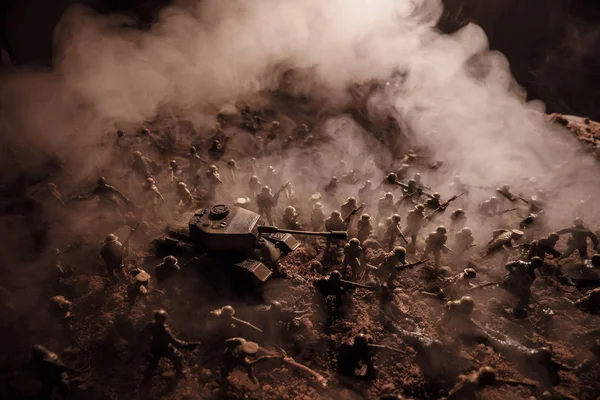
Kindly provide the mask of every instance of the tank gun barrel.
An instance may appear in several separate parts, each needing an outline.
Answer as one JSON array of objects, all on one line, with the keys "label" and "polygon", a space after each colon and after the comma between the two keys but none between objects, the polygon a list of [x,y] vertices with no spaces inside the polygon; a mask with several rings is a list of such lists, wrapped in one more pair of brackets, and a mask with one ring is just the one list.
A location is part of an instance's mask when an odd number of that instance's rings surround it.
[{"label": "tank gun barrel", "polygon": [[258,230],[260,234],[284,233],[288,233],[296,235],[320,236],[324,237],[328,237],[334,239],[347,240],[348,236],[347,231],[334,231],[326,232],[306,231],[285,229],[281,229],[274,226],[258,226]]}]

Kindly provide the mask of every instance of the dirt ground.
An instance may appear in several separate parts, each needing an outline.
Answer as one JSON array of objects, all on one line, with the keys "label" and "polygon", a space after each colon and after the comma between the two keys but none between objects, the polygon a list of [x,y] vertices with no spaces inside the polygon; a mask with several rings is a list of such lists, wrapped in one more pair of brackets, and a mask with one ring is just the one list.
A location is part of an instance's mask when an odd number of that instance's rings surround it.
[{"label": "dirt ground", "polygon": [[[61,264],[74,268],[75,274],[67,287],[57,287],[50,273],[56,261],[49,248],[40,262],[21,262],[19,274],[2,268],[16,311],[4,318],[1,347],[0,396],[4,399],[33,398],[39,387],[37,381],[20,367],[27,360],[30,346],[38,342],[58,353],[68,365],[81,371],[81,375],[71,375],[72,399],[204,399],[219,398],[242,399],[349,399],[376,398],[390,393],[422,399],[442,399],[453,384],[451,380],[440,385],[425,380],[415,360],[415,352],[393,333],[386,330],[380,322],[379,300],[377,291],[355,289],[347,292],[351,307],[344,318],[326,327],[325,316],[312,304],[313,281],[341,266],[341,257],[332,261],[324,259],[325,240],[303,241],[301,248],[281,259],[281,269],[293,279],[274,279],[261,288],[263,300],[280,300],[289,308],[312,311],[295,322],[293,343],[282,346],[296,360],[322,374],[329,381],[326,388],[321,387],[309,376],[278,361],[268,361],[256,367],[260,388],[254,388],[242,374],[233,374],[230,388],[223,392],[219,387],[219,368],[223,345],[208,333],[208,311],[232,303],[239,317],[253,322],[256,301],[232,296],[221,282],[207,282],[194,267],[184,267],[172,293],[127,302],[126,281],[106,277],[98,251],[107,226],[92,224],[87,230],[78,228],[76,233],[62,238]],[[600,326],[600,317],[578,311],[568,301],[582,296],[575,288],[561,285],[550,277],[538,276],[532,288],[534,300],[525,320],[515,320],[501,310],[514,305],[514,299],[500,288],[471,291],[476,304],[473,318],[480,324],[503,332],[528,347],[550,346],[557,360],[573,367],[589,356],[587,341],[573,337],[573,333]],[[450,345],[458,345],[438,323],[443,311],[443,302],[420,292],[432,290],[438,283],[427,276],[428,264],[401,273],[394,304],[411,317],[396,321],[397,325],[409,331],[419,330]],[[149,393],[140,392],[143,371],[148,360],[147,348],[138,339],[138,332],[151,320],[153,310],[159,307],[169,310],[171,328],[180,338],[204,342],[196,350],[184,352],[185,378],[175,383],[172,365],[162,360]],[[351,340],[358,333],[368,333],[376,343],[399,349],[406,353],[381,352],[374,359],[381,372],[376,380],[366,381],[345,377],[338,372],[336,347]],[[531,377],[527,368],[515,364],[483,344],[462,347],[466,360],[439,360],[455,366],[456,377],[485,365],[496,368],[500,378],[520,380]],[[145,230],[133,237],[131,251],[127,257],[127,268],[142,267],[152,275],[151,286],[155,282],[154,267],[160,262],[152,253],[150,240],[163,232],[167,218],[146,218]],[[555,388],[555,398],[596,399],[600,394],[600,369],[597,365],[590,373],[560,372],[561,382]],[[445,255],[442,264],[455,274],[471,264],[478,272],[475,284],[497,280],[504,273],[499,258],[482,259],[483,243],[478,243],[460,260]],[[66,332],[46,311],[48,297],[65,289],[73,303],[72,332]],[[489,387],[480,392],[480,399],[518,399],[541,398],[545,389],[520,386]],[[262,345],[261,354],[278,355],[277,348],[241,326],[239,334]],[[491,227],[518,227],[519,215],[511,214],[487,222]],[[72,205],[81,215],[94,213],[93,205]],[[594,132],[574,131],[584,141],[595,135],[597,124],[593,123]],[[381,256],[382,250],[368,249],[366,262]],[[423,252],[422,241],[416,255],[409,256],[409,262],[418,259]],[[115,233],[122,237],[128,236],[128,227],[121,227]],[[366,274],[359,283],[373,284],[373,279]],[[563,238],[557,247],[564,251],[567,242]],[[553,117],[566,119],[571,128],[573,117]],[[300,222],[310,225],[304,212]],[[552,315],[544,314],[544,308],[552,308]],[[445,214],[436,222],[448,222]]]}]

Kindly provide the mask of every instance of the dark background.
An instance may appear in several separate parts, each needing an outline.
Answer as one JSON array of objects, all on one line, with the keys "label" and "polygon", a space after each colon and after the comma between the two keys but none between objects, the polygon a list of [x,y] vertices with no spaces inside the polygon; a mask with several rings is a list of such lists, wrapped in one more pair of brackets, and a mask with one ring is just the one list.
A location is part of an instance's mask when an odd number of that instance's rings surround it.
[{"label": "dark background", "polygon": [[[548,112],[559,112],[584,116],[600,121],[600,0],[443,0],[446,8],[438,28],[445,32],[452,32],[470,22],[474,22],[483,27],[489,38],[491,48],[501,51],[508,59],[518,82],[526,88],[530,99],[540,99],[547,104]],[[72,4],[84,4],[102,13],[125,12],[135,17],[140,23],[140,28],[148,27],[161,8],[169,4],[169,0],[0,0],[0,27],[1,39],[0,44],[17,64],[28,64],[35,63],[49,65],[52,54],[52,32],[62,13]]]}]

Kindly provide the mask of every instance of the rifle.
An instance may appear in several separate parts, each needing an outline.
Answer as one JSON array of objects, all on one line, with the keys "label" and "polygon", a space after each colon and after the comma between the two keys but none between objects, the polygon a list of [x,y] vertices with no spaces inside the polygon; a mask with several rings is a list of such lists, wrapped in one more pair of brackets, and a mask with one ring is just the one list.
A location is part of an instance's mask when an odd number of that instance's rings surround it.
[{"label": "rifle", "polygon": [[364,289],[370,290],[374,290],[377,288],[370,286],[361,284],[345,280],[340,280],[340,282],[342,285],[343,286],[348,286],[348,287]]},{"label": "rifle", "polygon": [[499,285],[503,283],[503,280],[499,281],[495,281],[482,284],[473,286],[470,288],[468,289],[471,290],[476,289],[480,289],[491,286]]},{"label": "rifle", "polygon": [[439,207],[434,210],[429,214],[423,217],[423,220],[431,220],[431,219],[437,212],[442,211],[443,211],[454,201],[465,194],[465,192],[463,192],[458,195],[453,196],[445,202],[441,204],[440,205]]},{"label": "rifle", "polygon": [[409,243],[402,231],[398,225],[396,225],[396,228],[397,232],[399,235],[404,241],[408,246]]},{"label": "rifle", "polygon": [[397,353],[405,355],[407,354],[406,352],[396,348],[384,345],[373,344],[369,344],[368,347],[371,348],[377,349],[388,350]]},{"label": "rifle", "polygon": [[415,267],[425,263],[429,261],[429,258],[426,258],[428,259],[418,261],[413,263],[407,264],[405,264],[399,267],[396,268],[399,270],[403,270]]},{"label": "rifle", "polygon": [[327,387],[327,380],[322,375],[310,368],[304,365],[299,363],[289,356],[287,354],[281,347],[277,346],[282,356],[281,360],[285,363],[307,373],[317,380],[318,383],[323,387]]},{"label": "rifle", "polygon": [[352,217],[362,209],[365,207],[365,204],[360,204],[362,205],[357,208],[353,209],[352,211],[343,221],[345,225],[348,225]]},{"label": "rifle", "polygon": [[503,214],[517,210],[519,208],[509,208],[511,209],[507,209],[496,213],[496,215],[503,215]]},{"label": "rifle", "polygon": [[281,193],[282,192],[290,185],[290,182],[288,182],[284,185],[282,185],[282,187],[277,191],[273,197],[275,198],[279,198],[278,197]]},{"label": "rifle", "polygon": [[496,192],[500,194],[507,199],[512,202],[514,202],[518,199],[513,194],[509,192],[505,192],[501,190],[496,190]]},{"label": "rifle", "polygon": [[261,329],[246,321],[238,318],[234,316],[232,316],[228,318],[230,318],[235,321],[245,325],[249,327],[254,330],[259,331],[257,332],[263,333],[263,331]]},{"label": "rifle", "polygon": [[495,379],[495,382],[502,384],[506,384],[514,386],[517,386],[522,385],[528,387],[537,387],[537,383],[533,381],[523,381],[508,379]]},{"label": "rifle", "polygon": [[521,196],[519,195],[515,196],[520,200],[527,204],[531,204],[529,203],[531,202]]}]

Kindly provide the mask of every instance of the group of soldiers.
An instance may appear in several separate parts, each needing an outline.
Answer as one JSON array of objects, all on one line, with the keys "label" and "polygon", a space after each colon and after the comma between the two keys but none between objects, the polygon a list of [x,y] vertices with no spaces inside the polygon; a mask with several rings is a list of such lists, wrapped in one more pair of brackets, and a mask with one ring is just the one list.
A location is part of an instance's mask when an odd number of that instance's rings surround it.
[{"label": "group of soldiers", "polygon": [[[297,230],[309,227],[314,231],[348,231],[349,240],[311,240],[304,243],[318,250],[327,273],[313,282],[313,311],[329,315],[324,329],[339,320],[350,318],[348,310],[353,290],[366,290],[379,295],[381,314],[378,319],[386,329],[396,334],[414,351],[424,376],[442,368],[433,361],[437,354],[455,354],[445,344],[419,331],[408,331],[397,326],[399,320],[417,322],[418,318],[400,309],[396,295],[402,292],[402,278],[413,268],[422,266],[433,286],[423,287],[422,295],[442,300],[445,309],[439,324],[462,339],[476,337],[511,360],[539,363],[544,371],[538,378],[543,387],[551,390],[553,384],[547,375],[550,367],[558,365],[544,349],[531,349],[509,344],[499,334],[481,327],[471,317],[476,304],[470,295],[489,287],[501,287],[518,300],[509,314],[516,319],[526,317],[533,298],[532,287],[539,274],[555,277],[559,283],[591,290],[572,303],[581,309],[593,313],[600,311],[600,255],[589,256],[588,239],[596,253],[599,249],[599,238],[576,217],[573,226],[552,232],[547,225],[544,208],[548,200],[541,192],[527,199],[505,185],[475,208],[461,201],[476,189],[456,176],[451,182],[447,199],[424,183],[419,171],[409,179],[408,170],[427,171],[439,168],[424,167],[414,152],[401,156],[402,166],[389,172],[378,185],[365,178],[361,183],[356,170],[341,171],[323,184],[307,182],[307,176],[291,177],[287,183],[272,166],[260,165],[261,161],[250,157],[240,163],[233,159],[223,161],[227,148],[220,140],[213,140],[204,158],[200,147],[191,147],[182,168],[178,160],[169,160],[167,169],[138,151],[132,153],[131,174],[140,184],[141,191],[129,197],[101,176],[92,191],[74,198],[83,201],[97,196],[99,211],[120,218],[129,212],[150,216],[162,207],[169,207],[169,213],[176,214],[213,203],[230,203],[254,210],[263,217],[266,224]],[[218,320],[224,349],[220,374],[221,384],[225,386],[232,371],[238,367],[246,371],[250,381],[257,383],[254,366],[263,361],[278,359],[303,370],[323,384],[326,380],[317,372],[296,362],[285,354],[274,356],[256,342],[282,344],[282,333],[294,319],[307,315],[308,311],[284,310],[280,302],[270,303],[268,323],[258,326],[234,316],[233,306],[223,306],[210,314]],[[129,269],[127,265],[130,236],[121,242],[114,233],[106,234],[100,253],[108,275],[126,281],[129,301],[153,293],[169,297],[182,268],[174,256],[166,256],[151,274],[140,268]],[[148,387],[162,357],[172,361],[178,379],[184,376],[182,351],[204,347],[204,341],[190,342],[177,339],[168,327],[168,312],[160,308],[140,336],[151,336],[150,359],[143,378]],[[374,379],[379,375],[374,359],[375,352],[386,351],[406,356],[406,352],[392,346],[375,344],[367,333],[358,333],[346,344],[336,344],[339,372],[355,378]],[[65,389],[65,374],[74,373],[53,353],[41,346],[34,346],[31,359],[40,372],[43,396],[49,399],[55,388]],[[530,382],[500,379],[491,367],[481,367],[475,372],[457,377],[455,386],[446,391],[448,398],[474,398],[477,390],[487,385],[509,384],[536,386]],[[525,213],[514,229],[504,228],[492,232],[492,239],[478,252],[478,243],[467,221],[486,226],[504,225],[513,211]],[[474,285],[475,278],[490,272],[479,266],[499,254],[506,271],[503,279]],[[255,135],[263,129],[265,121],[250,109],[243,109],[244,127]],[[547,264],[547,255],[561,261],[568,258],[576,251],[582,261],[561,269]],[[445,263],[458,264],[468,257],[475,260],[467,267],[453,272]],[[231,326],[248,328],[257,342],[241,338],[240,330]],[[570,235],[564,252],[556,249],[562,235]],[[306,125],[299,132],[304,147],[311,132]],[[269,135],[276,136],[279,125],[273,123]],[[156,289],[150,286],[151,275],[156,277]],[[228,171],[221,176],[218,164]],[[595,365],[592,357],[586,366]],[[376,257],[367,253],[376,249]],[[350,195],[340,201],[342,194]]]}]

